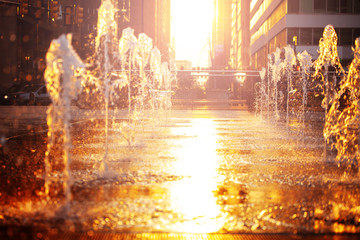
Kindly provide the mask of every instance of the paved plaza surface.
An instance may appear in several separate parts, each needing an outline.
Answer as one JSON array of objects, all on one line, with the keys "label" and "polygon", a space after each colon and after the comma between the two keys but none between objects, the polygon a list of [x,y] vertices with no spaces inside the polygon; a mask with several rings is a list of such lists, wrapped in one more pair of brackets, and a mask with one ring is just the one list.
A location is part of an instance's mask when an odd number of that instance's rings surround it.
[{"label": "paved plaza surface", "polygon": [[[309,113],[304,127],[292,118],[287,126],[284,121],[276,122],[257,116],[244,110],[214,110],[208,109],[149,112],[134,125],[126,125],[127,111],[110,111],[109,116],[108,140],[106,145],[104,111],[98,110],[82,110],[72,106],[70,183],[71,201],[65,202],[61,185],[63,171],[55,170],[51,173],[54,179],[61,179],[50,190],[49,200],[44,195],[44,159],[47,143],[46,107],[0,107],[1,140],[0,235],[10,238],[22,237],[79,238],[83,237],[110,238],[171,238],[184,239],[191,236],[196,239],[228,239],[296,239],[305,234],[310,239],[320,239],[325,235],[330,239],[356,239],[360,233],[360,179],[358,173],[345,173],[325,154],[322,133],[322,113]],[[57,161],[62,158],[61,140],[49,159]],[[212,233],[212,235],[197,235],[200,233]],[[103,171],[104,160],[108,168]]]}]

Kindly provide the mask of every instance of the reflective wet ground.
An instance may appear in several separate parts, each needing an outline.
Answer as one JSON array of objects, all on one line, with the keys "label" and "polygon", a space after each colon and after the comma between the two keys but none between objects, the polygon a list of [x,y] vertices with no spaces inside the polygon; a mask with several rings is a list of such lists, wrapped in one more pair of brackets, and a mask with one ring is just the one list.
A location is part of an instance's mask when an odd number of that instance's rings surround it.
[{"label": "reflective wet ground", "polygon": [[[313,233],[322,234],[353,233],[354,238],[360,231],[360,179],[358,173],[344,174],[324,152],[324,141],[322,137],[322,113],[308,114],[305,129],[294,119],[289,126],[264,120],[246,111],[226,110],[175,110],[170,113],[162,113],[161,120],[151,121],[145,120],[130,131],[135,138],[130,147],[115,125],[109,129],[108,162],[110,170],[104,174],[100,169],[102,159],[105,153],[104,140],[104,120],[100,111],[89,112],[73,108],[71,171],[72,181],[71,187],[72,199],[64,216],[63,211],[63,194],[60,187],[51,189],[51,199],[47,201],[43,193],[43,160],[46,149],[46,138],[45,107],[17,108],[3,107],[1,114],[1,148],[0,225],[4,235],[13,236],[16,227],[41,229],[49,234],[65,232],[86,233],[88,237],[98,233],[135,233],[275,233],[298,234]],[[126,111],[116,113],[115,123],[121,123],[126,116]],[[61,158],[61,148],[55,156]]]}]

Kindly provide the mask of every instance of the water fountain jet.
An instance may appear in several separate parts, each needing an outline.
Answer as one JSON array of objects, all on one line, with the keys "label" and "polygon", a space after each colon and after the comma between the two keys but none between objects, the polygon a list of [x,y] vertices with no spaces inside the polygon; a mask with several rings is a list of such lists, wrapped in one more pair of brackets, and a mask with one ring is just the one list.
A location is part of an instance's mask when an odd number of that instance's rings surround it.
[{"label": "water fountain jet", "polygon": [[[67,36],[63,35],[52,42],[46,56],[47,67],[45,71],[45,76],[47,87],[52,103],[47,110],[48,138],[48,144],[45,159],[45,193],[48,198],[50,195],[50,185],[62,182],[61,183],[65,196],[64,215],[69,207],[71,199],[70,184],[71,186],[71,176],[69,166],[71,162],[70,151],[72,147],[71,142],[70,126],[71,114],[71,101],[76,98],[80,88],[80,82],[79,77],[84,71],[85,66],[74,50],[71,45],[71,36],[69,33]],[[62,161],[64,171],[60,174],[54,174],[55,165],[59,160],[50,156],[59,136],[61,139],[63,148]]]},{"label": "water fountain jet", "polygon": [[355,42],[355,47],[353,48],[354,54],[354,58],[349,68],[349,71],[346,78],[342,81],[340,86],[333,99],[332,104],[327,114],[324,130],[324,135],[330,145],[337,150],[336,160],[339,166],[345,168],[346,172],[359,172],[359,165],[360,153],[359,149],[360,109],[359,103],[360,95],[360,88],[359,90],[360,82],[359,72],[360,64],[360,37]]}]

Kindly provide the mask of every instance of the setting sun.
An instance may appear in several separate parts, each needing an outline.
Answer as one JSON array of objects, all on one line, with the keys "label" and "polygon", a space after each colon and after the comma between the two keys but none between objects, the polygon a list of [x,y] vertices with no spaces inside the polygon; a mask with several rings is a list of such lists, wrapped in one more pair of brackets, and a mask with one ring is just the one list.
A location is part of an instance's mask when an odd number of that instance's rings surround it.
[{"label": "setting sun", "polygon": [[175,39],[176,57],[177,60],[187,60],[191,61],[193,66],[208,66],[209,60],[208,61],[210,48],[209,43],[211,38],[212,26],[214,11],[214,5],[212,0],[172,0],[171,4],[172,28],[172,35]]}]

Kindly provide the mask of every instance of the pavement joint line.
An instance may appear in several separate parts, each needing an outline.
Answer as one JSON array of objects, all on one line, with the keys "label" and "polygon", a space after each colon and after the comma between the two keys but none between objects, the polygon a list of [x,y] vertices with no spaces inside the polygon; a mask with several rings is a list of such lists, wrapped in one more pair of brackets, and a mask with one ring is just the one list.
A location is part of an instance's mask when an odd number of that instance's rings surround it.
[{"label": "pavement joint line", "polygon": [[[45,129],[40,131],[31,132],[23,134],[20,134],[12,136],[5,138],[6,141],[20,137],[27,136],[35,135],[47,132],[48,130],[48,128]],[[80,120],[73,122],[71,122],[71,126],[72,125],[88,121],[91,121],[91,119],[87,119],[85,120]],[[47,128],[47,123],[46,126]]]}]

